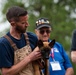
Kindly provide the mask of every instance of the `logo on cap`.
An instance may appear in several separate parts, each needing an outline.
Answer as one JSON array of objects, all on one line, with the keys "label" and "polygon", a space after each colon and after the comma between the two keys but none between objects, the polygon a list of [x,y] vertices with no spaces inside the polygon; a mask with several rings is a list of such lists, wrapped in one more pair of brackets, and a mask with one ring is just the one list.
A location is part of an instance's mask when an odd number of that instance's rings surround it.
[{"label": "logo on cap", "polygon": [[49,21],[47,20],[42,19],[37,21],[36,22],[37,26],[41,24],[49,24]]}]

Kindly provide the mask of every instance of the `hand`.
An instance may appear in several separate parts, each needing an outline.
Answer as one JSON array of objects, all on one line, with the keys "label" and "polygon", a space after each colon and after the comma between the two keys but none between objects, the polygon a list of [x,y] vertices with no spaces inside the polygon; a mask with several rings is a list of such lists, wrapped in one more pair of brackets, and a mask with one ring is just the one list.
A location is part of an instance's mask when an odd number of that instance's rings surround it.
[{"label": "hand", "polygon": [[41,58],[41,53],[38,47],[36,47],[29,55],[29,59],[32,61],[36,60],[40,58]]}]

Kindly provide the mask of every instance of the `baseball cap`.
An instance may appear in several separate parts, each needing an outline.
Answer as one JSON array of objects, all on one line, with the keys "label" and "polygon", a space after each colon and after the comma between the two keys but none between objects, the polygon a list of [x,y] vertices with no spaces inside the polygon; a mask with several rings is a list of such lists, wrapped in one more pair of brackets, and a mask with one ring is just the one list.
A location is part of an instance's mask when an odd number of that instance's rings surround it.
[{"label": "baseball cap", "polygon": [[51,26],[49,20],[46,18],[41,18],[37,20],[36,23],[36,29],[39,29],[43,27],[47,27],[51,28]]}]

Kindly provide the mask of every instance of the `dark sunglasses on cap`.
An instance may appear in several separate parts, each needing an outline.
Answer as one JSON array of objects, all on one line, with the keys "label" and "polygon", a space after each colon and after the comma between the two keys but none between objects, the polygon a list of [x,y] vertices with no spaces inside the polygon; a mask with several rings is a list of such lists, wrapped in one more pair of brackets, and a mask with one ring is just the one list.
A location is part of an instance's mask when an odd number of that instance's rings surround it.
[{"label": "dark sunglasses on cap", "polygon": [[40,30],[40,32],[39,30],[40,34],[44,34],[46,32],[48,34],[52,31],[50,30]]}]

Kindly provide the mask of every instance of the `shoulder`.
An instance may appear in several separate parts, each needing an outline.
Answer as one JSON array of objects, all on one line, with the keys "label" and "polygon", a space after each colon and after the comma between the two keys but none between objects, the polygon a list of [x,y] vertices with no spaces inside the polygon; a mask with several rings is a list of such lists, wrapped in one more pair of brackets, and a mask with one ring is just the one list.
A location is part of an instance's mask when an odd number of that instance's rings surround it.
[{"label": "shoulder", "polygon": [[76,33],[76,29],[74,29],[73,32]]},{"label": "shoulder", "polygon": [[72,33],[73,34],[75,34],[76,36],[76,29],[74,29]]},{"label": "shoulder", "polygon": [[54,42],[56,43],[54,44],[60,47],[62,47],[62,44],[58,42]]},{"label": "shoulder", "polygon": [[37,39],[36,33],[35,35],[33,32],[27,32],[29,38],[36,39]]},{"label": "shoulder", "polygon": [[[55,42],[54,47],[62,47],[62,44],[56,41]],[[50,41],[51,41],[51,40],[50,39]]]},{"label": "shoulder", "polygon": [[76,28],[74,31],[73,29],[72,36],[72,42],[76,42]]},{"label": "shoulder", "polygon": [[61,43],[60,43],[56,41],[53,47],[53,49],[59,52],[61,52],[65,51]]},{"label": "shoulder", "polygon": [[[2,37],[0,39],[0,52],[1,52],[6,53],[9,49],[11,47],[10,44],[6,38]],[[5,52],[3,52],[3,51],[4,51]]]},{"label": "shoulder", "polygon": [[29,38],[30,44],[32,48],[32,51],[37,45],[38,40],[36,35],[35,34],[31,32],[27,32],[27,34]]},{"label": "shoulder", "polygon": [[5,43],[7,43],[8,42],[6,38],[4,38],[4,36],[0,38],[0,44]]},{"label": "shoulder", "polygon": [[9,41],[4,37],[6,35],[10,36],[9,35],[9,32],[6,34],[0,38],[0,47],[1,45],[6,46],[10,45]]},{"label": "shoulder", "polygon": [[1,49],[0,50],[3,50],[7,48],[10,48],[11,46],[9,42],[5,37],[1,37],[0,40],[0,47]]},{"label": "shoulder", "polygon": [[28,38],[29,36],[29,40],[32,44],[36,44],[38,42],[38,38],[37,38],[36,34],[35,34],[32,32],[27,32]]},{"label": "shoulder", "polygon": [[61,52],[65,51],[61,43],[57,42],[56,41],[54,48],[58,50],[60,52]]}]

